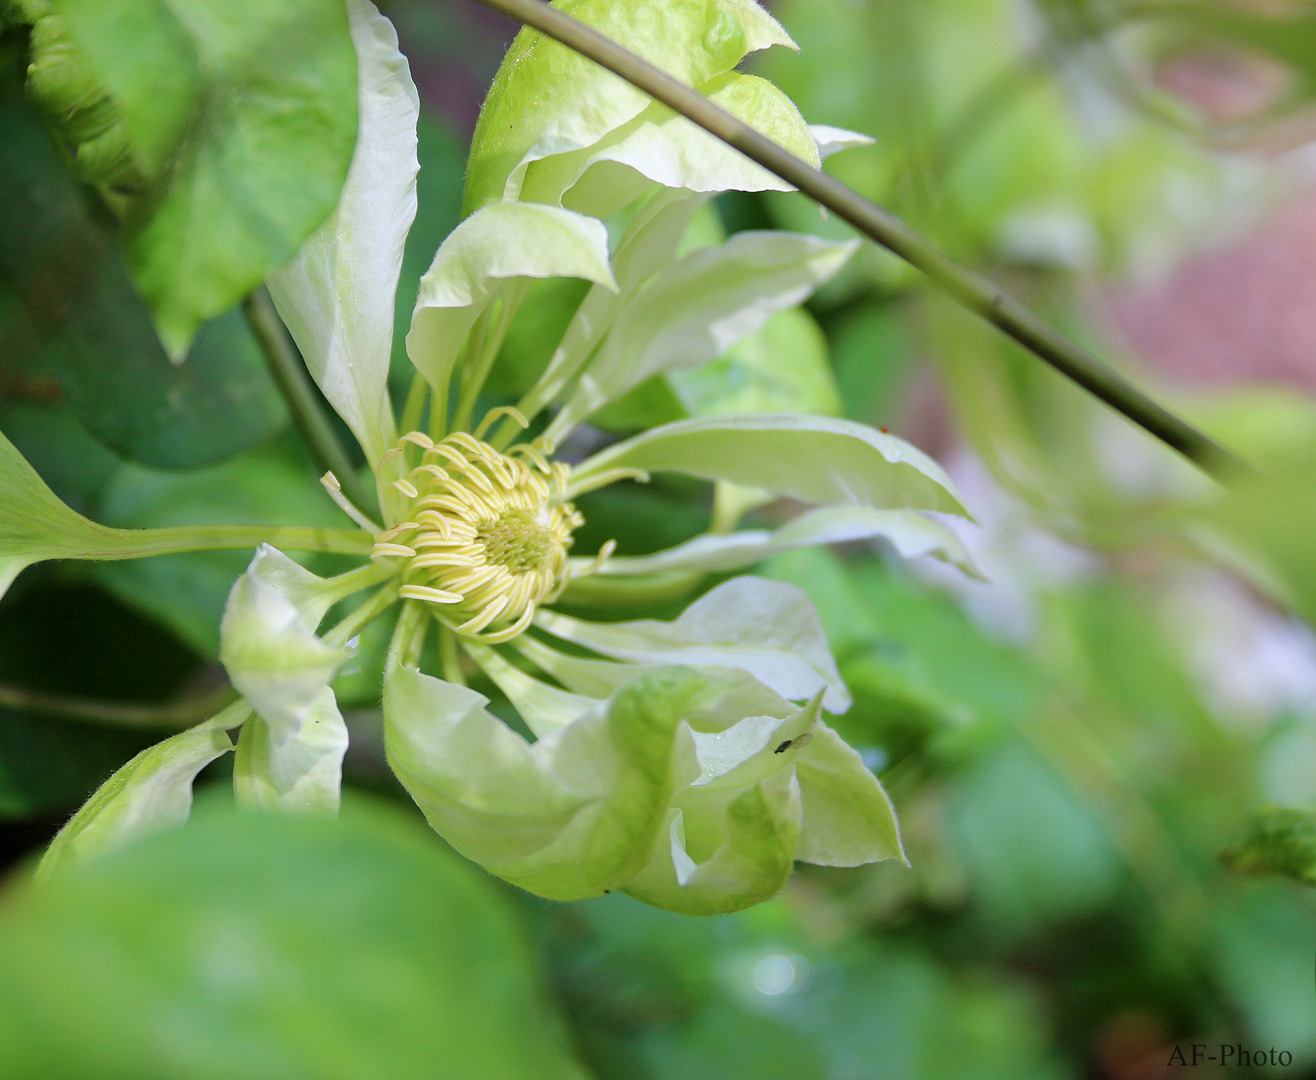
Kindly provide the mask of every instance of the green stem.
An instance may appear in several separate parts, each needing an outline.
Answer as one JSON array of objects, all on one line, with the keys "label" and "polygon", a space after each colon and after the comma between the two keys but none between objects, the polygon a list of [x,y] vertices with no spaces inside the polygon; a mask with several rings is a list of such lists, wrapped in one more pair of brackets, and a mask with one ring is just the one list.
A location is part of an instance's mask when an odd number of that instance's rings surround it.
[{"label": "green stem", "polygon": [[322,639],[328,644],[340,647],[356,635],[376,618],[383,614],[397,599],[399,585],[395,582],[380,589],[330,630],[323,635]]},{"label": "green stem", "polygon": [[444,680],[457,685],[465,686],[466,682],[461,667],[457,634],[449,627],[440,623],[440,654]]},{"label": "green stem", "polygon": [[215,691],[199,695],[189,695],[165,702],[149,704],[126,703],[71,695],[53,694],[0,684],[0,706],[35,714],[86,721],[118,727],[141,728],[182,729],[193,725],[210,716],[233,699],[235,691],[226,686]]},{"label": "green stem", "polygon": [[266,289],[262,285],[243,300],[243,309],[253,332],[264,353],[270,372],[284,399],[295,424],[320,468],[334,473],[348,499],[359,508],[368,507],[373,501],[360,480],[323,407],[317,391]]},{"label": "green stem", "polygon": [[460,395],[452,427],[454,431],[470,430],[474,408],[506,335],[507,331],[524,295],[524,289],[517,283],[509,283],[502,287],[496,324],[487,307],[482,317],[480,339],[474,361],[463,368]]},{"label": "green stem", "polygon": [[137,530],[103,529],[108,546],[96,550],[60,552],[49,557],[74,558],[101,561],[114,561],[193,551],[251,549],[267,543],[283,550],[312,551],[352,555],[369,555],[374,538],[362,530],[332,529],[309,527],[247,525],[211,525]]},{"label": "green stem", "polygon": [[538,0],[481,0],[485,3],[552,37],[623,78],[768,169],[927,275],[959,303],[984,318],[1033,354],[1217,478],[1224,480],[1254,471],[1249,465],[1141,392],[1111,368],[1057,332],[983,276],[959,265],[896,216],[872,203],[835,178],[813,168],[692,89],[574,19]]},{"label": "green stem", "polygon": [[642,576],[618,576],[596,575],[572,579],[561,599],[569,604],[607,605],[655,602],[682,597],[691,593],[706,576],[702,573],[674,571]]},{"label": "green stem", "polygon": [[420,429],[421,422],[427,397],[428,383],[420,373],[416,372],[413,376],[404,405],[400,422],[400,433],[405,434]]}]

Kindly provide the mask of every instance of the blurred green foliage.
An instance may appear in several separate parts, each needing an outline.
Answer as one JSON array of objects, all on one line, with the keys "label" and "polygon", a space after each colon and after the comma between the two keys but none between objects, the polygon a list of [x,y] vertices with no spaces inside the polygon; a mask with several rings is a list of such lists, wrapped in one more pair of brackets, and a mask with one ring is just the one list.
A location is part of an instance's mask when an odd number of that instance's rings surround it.
[{"label": "blurred green foliage", "polygon": [[219,1078],[462,1078],[567,1080],[581,1075],[566,1056],[559,1031],[544,1007],[514,913],[483,874],[434,843],[427,828],[398,811],[368,804],[349,806],[338,823],[243,815],[216,803],[200,808],[185,830],[154,838],[49,886],[21,888],[0,913],[0,1075],[9,1078]]},{"label": "blurred green foliage", "polygon": [[[341,826],[234,816],[208,804],[188,828],[111,856],[43,895],[15,880],[0,912],[0,1077],[572,1076],[568,1055],[601,1080],[1001,1080],[1157,1076],[1176,1041],[1263,1043],[1294,1054],[1293,1076],[1316,1067],[1316,898],[1297,882],[1244,876],[1229,866],[1311,880],[1309,805],[1252,818],[1257,806],[1316,794],[1316,717],[1311,700],[1267,699],[1247,712],[1223,702],[1210,676],[1268,677],[1246,663],[1247,612],[1265,611],[1299,644],[1311,638],[1248,595],[1244,608],[1186,613],[1175,583],[1213,558],[1310,619],[1316,611],[1310,398],[1294,390],[1237,388],[1207,401],[1173,391],[1213,430],[1272,471],[1224,496],[996,335],[929,293],[889,256],[869,248],[803,312],[786,313],[711,365],[650,380],[602,417],[611,430],[733,409],[807,408],[898,428],[937,454],[966,442],[992,474],[980,517],[1009,513],[1084,550],[1084,571],[1058,575],[1013,533],[999,540],[1025,568],[1024,590],[1003,562],[991,586],[937,585],[873,551],[791,553],[763,569],[812,595],[857,704],[834,723],[893,792],[914,868],[804,869],[777,900],[732,918],[682,919],[615,896],[571,906],[538,902],[487,880],[394,810],[349,805]],[[993,0],[784,0],[773,8],[803,49],[755,60],[817,122],[853,127],[877,138],[826,166],[1122,364],[1133,367],[1088,319],[1081,292],[1095,274],[1147,274],[1163,268],[1265,188],[1239,181],[1250,165],[1219,155],[1225,130],[1146,78],[1158,63],[1200,47],[1243,46],[1309,69],[1308,16],[1290,27],[1183,3],[1163,18],[1146,6]],[[22,91],[32,20],[12,19],[0,43],[0,426],[69,504],[110,525],[143,526],[203,521],[337,523],[241,325],[224,313],[276,258],[270,245],[228,244],[221,207],[195,211],[207,231],[190,256],[237,250],[241,274],[191,264],[176,296],[132,288],[169,246],[82,179],[107,184],[59,155],[94,129],[69,116],[52,141],[39,86]],[[244,555],[198,554],[142,562],[29,569],[0,606],[0,685],[108,700],[166,702],[208,673],[221,606]],[[8,855],[27,853],[151,735],[0,707],[0,809]],[[435,14],[398,2],[404,45],[428,100],[420,131],[420,208],[400,283],[398,350],[417,280],[458,217],[466,148],[441,74],[506,42],[462,5]],[[628,554],[654,551],[705,529],[712,500],[705,485],[679,479],[587,495],[582,550],[614,537]],[[577,281],[534,284],[493,371],[488,405],[514,399],[543,365],[584,292]],[[348,160],[335,132],[355,111],[324,112],[349,84],[331,73],[337,30],[325,23],[304,56],[315,100],[302,135],[260,155],[323,182]],[[846,236],[798,195],[720,198],[686,242],[775,225]],[[328,197],[276,179],[260,181],[285,255]],[[153,331],[165,308],[208,318],[184,366],[173,367]],[[379,640],[370,640],[337,687],[364,705],[377,693]],[[973,614],[1006,596],[1030,612],[1026,633],[1004,638]],[[380,751],[362,715],[348,768],[374,787]],[[683,600],[669,595],[591,617],[672,616]],[[148,163],[183,153],[165,128],[143,138]],[[1299,78],[1253,128],[1306,101],[1311,85]],[[215,157],[198,152],[178,167],[202,181]],[[1197,645],[1214,632],[1227,650],[1205,666]],[[233,134],[210,115],[203,150]],[[105,52],[131,75],[135,46]]]}]

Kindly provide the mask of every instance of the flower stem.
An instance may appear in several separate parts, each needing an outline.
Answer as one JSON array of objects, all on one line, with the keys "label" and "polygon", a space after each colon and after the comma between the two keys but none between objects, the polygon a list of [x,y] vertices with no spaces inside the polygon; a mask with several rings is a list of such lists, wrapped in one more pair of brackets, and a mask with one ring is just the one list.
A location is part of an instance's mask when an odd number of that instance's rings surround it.
[{"label": "flower stem", "polygon": [[460,395],[452,427],[454,431],[468,430],[471,425],[475,404],[501,347],[511,322],[525,294],[524,283],[512,282],[502,287],[496,316],[487,308],[481,319],[479,341],[468,356],[468,363],[463,366]]},{"label": "flower stem", "polygon": [[376,618],[382,614],[397,600],[398,584],[394,582],[380,589],[331,629],[321,637],[328,644],[341,647]]},{"label": "flower stem", "polygon": [[103,530],[113,546],[88,552],[61,553],[59,557],[77,558],[101,561],[113,561],[193,551],[252,549],[266,542],[283,550],[312,551],[353,555],[369,555],[374,538],[362,530],[333,529],[310,527],[247,525],[211,525],[137,530],[109,529]]},{"label": "flower stem", "polygon": [[400,433],[405,434],[419,429],[427,397],[428,383],[420,373],[416,372],[413,376],[404,405],[400,422]]},{"label": "flower stem", "polygon": [[586,577],[572,578],[562,598],[564,602],[590,605],[606,605],[656,602],[685,596],[694,590],[706,575],[696,572],[672,572],[639,576],[620,575],[612,576],[591,575]]},{"label": "flower stem", "polygon": [[228,686],[200,694],[189,694],[170,701],[155,703],[128,703],[71,695],[53,694],[0,684],[0,706],[35,714],[92,722],[116,727],[139,728],[183,729],[201,721],[232,701],[235,692]]},{"label": "flower stem", "polygon": [[687,86],[573,18],[538,0],[481,0],[486,4],[548,35],[623,78],[749,157],[927,275],[959,303],[985,319],[1039,358],[1218,479],[1225,480],[1254,472],[1252,467],[1141,392],[1110,367],[1056,331],[984,277],[958,264],[900,219],[866,199],[844,184],[801,160]]},{"label": "flower stem", "polygon": [[262,349],[272,376],[282,395],[297,428],[321,469],[333,472],[350,501],[358,506],[369,506],[374,502],[361,482],[321,403],[319,396],[267,290],[262,285],[243,300],[243,309],[253,333]]},{"label": "flower stem", "polygon": [[457,635],[450,627],[440,624],[440,653],[444,680],[464,687],[466,683],[461,667]]}]

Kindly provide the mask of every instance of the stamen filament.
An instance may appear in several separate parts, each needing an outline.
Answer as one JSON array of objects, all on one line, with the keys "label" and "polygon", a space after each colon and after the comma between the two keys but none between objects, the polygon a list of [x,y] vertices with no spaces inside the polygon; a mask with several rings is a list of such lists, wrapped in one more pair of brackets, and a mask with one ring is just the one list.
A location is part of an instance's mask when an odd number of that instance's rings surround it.
[{"label": "stamen filament", "polygon": [[380,532],[380,527],[352,504],[342,492],[341,483],[332,471],[328,471],[321,477],[320,482],[330,497],[348,517],[363,528],[372,533]]}]

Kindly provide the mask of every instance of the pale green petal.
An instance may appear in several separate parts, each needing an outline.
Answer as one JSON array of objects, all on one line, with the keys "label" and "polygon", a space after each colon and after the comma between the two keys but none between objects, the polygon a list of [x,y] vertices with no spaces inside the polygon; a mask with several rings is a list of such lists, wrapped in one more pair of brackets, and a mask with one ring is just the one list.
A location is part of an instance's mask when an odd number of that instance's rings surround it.
[{"label": "pale green petal", "polygon": [[220,658],[235,688],[251,703],[262,723],[245,737],[237,783],[238,794],[246,804],[268,808],[337,810],[342,761],[348,734],[328,686],[350,654],[319,639],[314,630],[335,597],[332,585],[310,573],[267,544],[262,546],[231,591],[221,624]]},{"label": "pale green petal", "polygon": [[851,421],[826,417],[772,414],[679,421],[648,431],[596,454],[572,471],[572,488],[586,487],[592,478],[619,468],[678,472],[710,480],[726,480],[817,503],[857,503],[879,508],[928,510],[968,514],[952,482],[936,462],[902,439]]},{"label": "pale green petal", "polygon": [[876,140],[867,135],[828,125],[809,125],[809,131],[815,143],[820,158],[825,159],[840,151],[874,144]]},{"label": "pale green petal", "polygon": [[[472,143],[464,208],[466,214],[490,203],[519,199],[527,167],[545,157],[591,147],[617,128],[630,122],[650,105],[651,99],[622,79],[538,32],[523,29],[509,48],[483,106]],[[614,0],[561,0],[555,5],[688,85],[701,86],[734,67],[748,53],[777,43],[795,47],[781,26],[753,0],[666,0],[660,5],[619,4]]]},{"label": "pale green petal", "polygon": [[[674,571],[698,571],[737,570],[786,551],[818,544],[839,544],[878,537],[888,540],[907,560],[927,554],[958,566],[973,577],[982,577],[960,539],[943,524],[914,510],[874,510],[871,506],[822,506],[794,518],[778,529],[748,529],[731,533],[707,533],[652,555],[614,555],[596,572],[601,575],[634,574],[659,574]],[[585,567],[592,559],[571,559],[572,567]]]},{"label": "pale green petal", "polygon": [[552,732],[573,722],[598,704],[598,698],[579,695],[547,684],[515,667],[487,646],[463,640],[463,647],[504,693],[535,736],[542,739]]},{"label": "pale green petal", "polygon": [[821,694],[802,707],[794,707],[782,698],[770,715],[751,715],[720,731],[693,732],[700,775],[690,786],[712,789],[744,788],[767,779],[791,764],[801,746],[807,747],[812,729],[820,714]]},{"label": "pale green petal", "polygon": [[244,725],[238,743],[234,764],[235,795],[239,806],[256,809],[334,813],[338,809],[341,793],[341,764],[350,738],[331,687],[324,686],[310,702],[295,735],[277,743],[274,728],[260,717],[254,717]]},{"label": "pale green petal", "polygon": [[384,700],[386,747],[392,768],[437,831],[460,852],[508,881],[545,897],[565,900],[597,895],[630,879],[648,858],[675,784],[687,782],[694,773],[693,748],[679,726],[686,702],[700,693],[703,683],[695,674],[673,668],[647,673],[574,722],[531,745],[485,710],[485,696],[401,665],[386,674]]},{"label": "pale green petal", "polygon": [[234,747],[226,730],[243,722],[251,710],[240,701],[210,720],[142,751],[105,781],[55,837],[37,868],[38,877],[45,877],[75,863],[113,849],[137,837],[184,822],[191,811],[193,780],[202,768]]},{"label": "pale green petal", "polygon": [[532,416],[564,390],[615,322],[624,305],[647,280],[672,258],[693,217],[706,201],[707,196],[675,191],[661,191],[639,212],[618,242],[612,262],[618,289],[596,284],[585,296],[537,383],[522,399],[519,406],[527,416]]},{"label": "pale green petal", "polygon": [[737,911],[773,897],[789,878],[800,829],[801,806],[799,788],[792,770],[783,770],[769,779],[742,790],[716,790],[686,789],[669,818],[667,834],[660,838],[647,865],[624,889],[629,895],[655,906],[688,914],[710,915]]},{"label": "pale green petal", "polygon": [[577,388],[547,432],[550,438],[559,439],[596,410],[655,374],[671,369],[701,364],[720,356],[734,343],[763,326],[774,313],[797,305],[837,271],[856,249],[857,242],[836,243],[805,235],[779,232],[740,232],[721,247],[695,250],[660,273],[654,282],[627,303],[593,361],[585,368]]},{"label": "pale green petal", "polygon": [[599,699],[607,698],[618,688],[650,669],[644,665],[586,658],[562,653],[528,635],[522,635],[511,642],[516,649],[573,693]]},{"label": "pale green petal", "polygon": [[502,281],[521,278],[576,277],[596,282],[613,291],[617,288],[609,263],[607,232],[601,221],[555,207],[527,202],[489,205],[465,220],[443,243],[421,282],[406,347],[415,366],[438,391],[444,388],[468,332],[481,312],[491,303]]},{"label": "pale green petal", "polygon": [[[615,130],[595,145],[579,151],[548,157],[529,166],[520,198],[551,203],[606,218],[644,192],[649,182],[699,192],[793,190],[786,182],[688,120],[656,102],[628,124]],[[819,166],[820,159],[811,131],[789,98],[765,79],[729,71],[701,88],[711,100],[811,166]]]},{"label": "pale green petal", "polygon": [[613,623],[592,623],[541,609],[535,623],[550,633],[613,658],[639,663],[721,666],[744,669],[784,698],[803,701],[824,690],[823,705],[834,714],[849,708],[850,697],[836,667],[818,617],[807,595],[794,586],[748,575],[725,582],[694,603],[674,623],[647,620]]},{"label": "pale green petal", "polygon": [[393,423],[386,387],[392,344],[394,301],[406,237],[416,213],[416,125],[420,103],[392,25],[366,0],[348,0],[351,29],[359,60],[359,128],[355,154],[336,210],[290,263],[268,276],[269,289],[317,384],[357,437],[370,460],[376,461],[393,439]]},{"label": "pale green petal", "polygon": [[804,816],[796,858],[802,861],[829,866],[854,866],[895,858],[907,863],[893,806],[877,778],[865,767],[859,754],[820,720],[811,730],[811,739],[796,755],[794,765],[799,780]]}]

